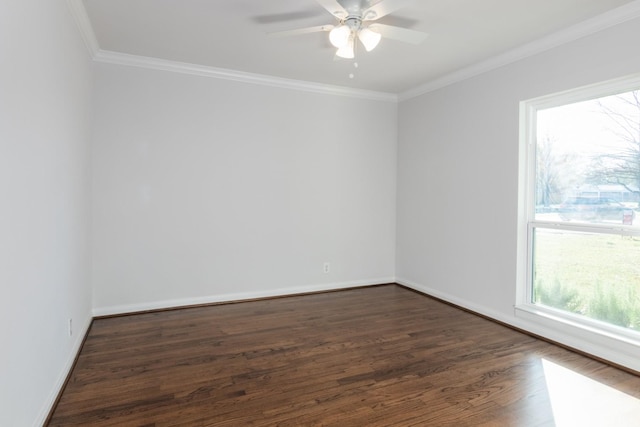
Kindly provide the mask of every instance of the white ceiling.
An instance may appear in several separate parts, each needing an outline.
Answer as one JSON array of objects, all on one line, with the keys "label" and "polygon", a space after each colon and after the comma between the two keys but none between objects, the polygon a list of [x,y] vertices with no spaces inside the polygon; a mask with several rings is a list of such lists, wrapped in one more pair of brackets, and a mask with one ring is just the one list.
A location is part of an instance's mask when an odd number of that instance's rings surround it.
[{"label": "white ceiling", "polygon": [[[284,38],[268,37],[269,32],[335,23],[335,19],[314,0],[83,0],[100,51],[109,51],[274,77],[388,93],[400,94],[536,41],[629,3],[639,3],[631,0],[416,0],[377,22],[401,26],[429,33],[427,40],[418,46],[386,39],[372,52],[359,51],[356,59],[358,68],[349,60],[334,60],[335,49],[328,43],[328,33],[313,33]],[[380,0],[362,0],[364,4]]]}]

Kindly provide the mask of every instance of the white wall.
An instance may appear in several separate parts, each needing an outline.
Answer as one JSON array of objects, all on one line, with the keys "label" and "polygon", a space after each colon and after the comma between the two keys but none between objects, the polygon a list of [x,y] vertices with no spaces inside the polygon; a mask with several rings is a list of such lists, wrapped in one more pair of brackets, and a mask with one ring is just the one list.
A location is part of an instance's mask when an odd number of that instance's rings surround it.
[{"label": "white wall", "polygon": [[[88,131],[90,120],[91,65],[87,51],[63,0],[10,0],[0,2],[0,331],[0,426],[35,426],[43,422],[72,362],[91,315],[88,232],[89,214],[89,178]],[[68,336],[68,321],[72,317],[74,324],[74,335]]]},{"label": "white wall", "polygon": [[518,326],[524,326],[515,316],[518,187],[519,101],[622,76],[640,71],[640,57],[636,54],[640,31],[640,20],[634,20],[461,82],[402,102],[399,107],[397,273],[400,282]]},{"label": "white wall", "polygon": [[[402,103],[398,112],[394,103],[354,99],[97,63],[92,106],[92,68],[63,0],[11,0],[0,2],[0,270],[0,367],[0,426],[41,424],[67,373],[94,308],[95,314],[382,282],[394,279],[514,324],[517,210],[518,101],[639,71],[640,57],[634,54],[640,34],[640,21],[631,22]],[[93,107],[95,124],[91,160],[86,146]],[[74,319],[74,336],[68,337],[69,318]],[[331,261],[331,273],[322,273],[323,262]]]},{"label": "white wall", "polygon": [[[395,277],[396,103],[326,95],[111,64],[97,64],[93,153],[93,261],[94,313],[101,314],[193,303],[244,298],[390,281]],[[323,274],[323,262],[331,262],[331,273]]]}]

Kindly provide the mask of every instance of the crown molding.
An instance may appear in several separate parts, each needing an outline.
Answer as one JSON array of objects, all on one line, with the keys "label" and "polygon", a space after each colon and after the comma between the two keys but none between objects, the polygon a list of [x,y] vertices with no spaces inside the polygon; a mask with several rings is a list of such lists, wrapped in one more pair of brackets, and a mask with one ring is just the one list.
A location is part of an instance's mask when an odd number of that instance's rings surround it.
[{"label": "crown molding", "polygon": [[83,40],[92,58],[95,58],[95,56],[99,50],[99,45],[98,41],[82,0],[66,0],[68,8],[77,25]]},{"label": "crown molding", "polygon": [[180,62],[103,50],[99,49],[94,56],[94,60],[98,62],[121,65],[207,77],[261,85],[308,92],[357,98],[395,103],[398,99],[396,94],[350,88],[276,77],[233,70],[200,65]]},{"label": "crown molding", "polygon": [[66,0],[69,9],[81,33],[84,42],[94,61],[152,69],[214,78],[308,92],[395,103],[419,96],[462,81],[579,39],[636,18],[640,17],[640,0],[636,0],[617,8],[563,30],[513,49],[502,54],[454,72],[398,94],[364,90],[244,72],[233,70],[140,56],[104,50],[100,49],[96,36],[82,0]]},{"label": "crown molding", "polygon": [[233,70],[167,60],[103,50],[100,47],[92,25],[82,0],[66,0],[69,9],[79,29],[84,42],[93,60],[99,62],[138,67],[214,78],[261,85],[301,91],[362,99],[397,103],[398,99],[397,94],[365,90],[276,77]]},{"label": "crown molding", "polygon": [[547,36],[513,49],[504,53],[436,79],[397,95],[399,101],[404,101],[471,78],[492,70],[543,52],[601,31],[614,26],[631,20],[640,17],[640,0],[636,0],[627,4]]}]

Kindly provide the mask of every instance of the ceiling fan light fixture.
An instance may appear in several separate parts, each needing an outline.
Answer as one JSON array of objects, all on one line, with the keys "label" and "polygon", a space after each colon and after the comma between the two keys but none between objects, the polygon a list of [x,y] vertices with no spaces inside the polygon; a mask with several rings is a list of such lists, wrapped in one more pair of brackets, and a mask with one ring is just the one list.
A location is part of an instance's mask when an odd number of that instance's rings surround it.
[{"label": "ceiling fan light fixture", "polygon": [[341,25],[332,29],[329,34],[329,39],[332,45],[339,49],[343,48],[349,44],[351,33],[351,29],[346,25]]},{"label": "ceiling fan light fixture", "polygon": [[355,58],[354,41],[353,37],[349,37],[347,44],[344,46],[337,49],[336,55],[341,58],[347,59],[351,59]]},{"label": "ceiling fan light fixture", "polygon": [[364,46],[367,52],[372,51],[379,43],[381,39],[381,34],[373,31],[367,28],[362,28],[358,33],[358,37]]}]

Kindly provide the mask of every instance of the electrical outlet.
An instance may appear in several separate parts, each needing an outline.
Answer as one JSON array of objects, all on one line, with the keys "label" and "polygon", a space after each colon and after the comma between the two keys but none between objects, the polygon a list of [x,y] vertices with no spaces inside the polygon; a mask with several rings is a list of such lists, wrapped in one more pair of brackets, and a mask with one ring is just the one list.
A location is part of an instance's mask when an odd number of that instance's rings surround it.
[{"label": "electrical outlet", "polygon": [[68,321],[68,332],[70,338],[73,334],[73,325],[72,318],[69,318]]},{"label": "electrical outlet", "polygon": [[323,271],[325,274],[330,272],[330,264],[329,262],[325,262],[323,267]]}]

